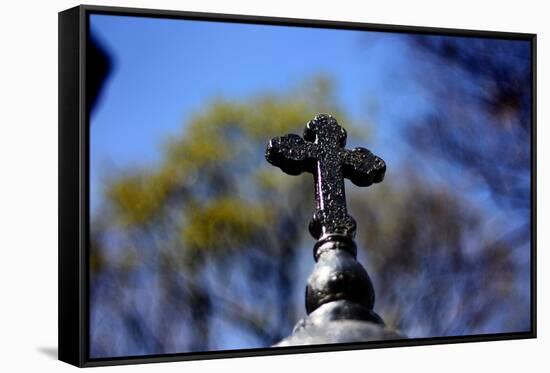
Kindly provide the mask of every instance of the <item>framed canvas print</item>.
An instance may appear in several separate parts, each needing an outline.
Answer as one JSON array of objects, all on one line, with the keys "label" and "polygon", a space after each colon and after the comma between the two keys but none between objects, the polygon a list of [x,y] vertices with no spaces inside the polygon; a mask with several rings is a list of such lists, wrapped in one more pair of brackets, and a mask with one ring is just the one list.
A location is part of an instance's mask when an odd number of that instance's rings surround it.
[{"label": "framed canvas print", "polygon": [[93,6],[80,6],[59,13],[59,359],[80,367],[151,362],[530,338],[536,337],[535,226],[536,34],[447,29]]}]

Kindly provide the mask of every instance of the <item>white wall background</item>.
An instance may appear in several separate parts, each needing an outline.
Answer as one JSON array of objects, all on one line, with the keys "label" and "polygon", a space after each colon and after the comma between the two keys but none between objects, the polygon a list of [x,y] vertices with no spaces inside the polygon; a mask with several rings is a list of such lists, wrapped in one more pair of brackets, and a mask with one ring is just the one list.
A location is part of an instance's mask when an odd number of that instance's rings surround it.
[{"label": "white wall background", "polygon": [[[0,27],[0,344],[0,372],[35,371],[67,371],[73,368],[55,359],[57,344],[57,12],[79,4],[75,1],[7,1],[2,3]],[[151,1],[139,0],[111,1],[89,1],[93,4],[210,12],[444,27],[538,33],[538,45],[538,310],[539,338],[534,340],[477,343],[371,350],[171,363],[110,368],[120,371],[163,371],[213,372],[233,370],[271,372],[303,370],[391,372],[396,371],[448,372],[483,371],[548,371],[550,364],[548,306],[549,258],[546,250],[549,243],[548,215],[550,181],[547,172],[550,154],[547,103],[550,99],[548,87],[550,64],[550,23],[544,1],[481,1],[464,0],[451,2],[419,0],[405,1],[382,0],[374,1],[284,1],[224,0]]]}]

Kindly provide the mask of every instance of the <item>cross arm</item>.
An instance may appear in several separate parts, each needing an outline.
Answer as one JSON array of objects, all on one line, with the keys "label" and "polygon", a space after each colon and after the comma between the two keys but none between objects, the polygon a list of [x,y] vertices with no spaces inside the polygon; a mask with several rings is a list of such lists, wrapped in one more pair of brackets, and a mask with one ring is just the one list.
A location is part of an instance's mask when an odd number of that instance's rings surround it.
[{"label": "cross arm", "polygon": [[265,155],[268,162],[280,168],[284,172],[291,175],[297,175],[303,172],[311,172],[313,154],[313,144],[294,134],[290,134],[282,137],[276,137],[270,140],[266,149]]},{"label": "cross arm", "polygon": [[374,183],[378,183],[382,181],[384,177],[386,169],[385,162],[367,149],[360,147],[358,147],[352,150],[345,150],[343,169],[344,177],[352,181],[355,185],[362,186],[368,186]]}]

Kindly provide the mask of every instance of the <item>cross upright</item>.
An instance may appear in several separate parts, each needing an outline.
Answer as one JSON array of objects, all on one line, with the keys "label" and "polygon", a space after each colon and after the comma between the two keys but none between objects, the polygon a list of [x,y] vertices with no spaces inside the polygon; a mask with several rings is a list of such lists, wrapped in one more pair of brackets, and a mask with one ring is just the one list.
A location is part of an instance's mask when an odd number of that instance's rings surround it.
[{"label": "cross upright", "polygon": [[345,129],[338,124],[335,118],[326,114],[320,114],[306,124],[303,137],[293,134],[271,139],[266,150],[266,160],[286,173],[292,175],[297,175],[303,172],[308,172],[314,175],[315,188],[316,208],[309,226],[310,232],[315,239],[336,235],[341,235],[353,239],[356,231],[356,222],[347,212],[345,193],[344,178],[348,179],[358,186],[368,186],[382,181],[385,173],[386,167],[384,161],[365,148],[360,147],[350,150],[345,148],[347,136]]},{"label": "cross upright", "polygon": [[347,133],[331,115],[320,114],[306,124],[303,137],[293,134],[274,138],[269,141],[265,154],[267,161],[291,175],[297,175],[303,172],[312,173],[314,177],[316,208],[309,226],[310,233],[317,240],[313,248],[315,266],[307,281],[305,299],[307,316],[296,324],[291,335],[274,346],[284,346],[309,344],[315,341],[322,343],[333,343],[387,339],[403,339],[400,334],[385,327],[384,321],[374,310],[375,296],[374,287],[366,270],[357,260],[357,247],[354,241],[356,222],[347,212],[344,179],[348,178],[357,186],[366,186],[383,181],[386,168],[384,161],[366,149],[360,147],[350,150],[345,148]]}]

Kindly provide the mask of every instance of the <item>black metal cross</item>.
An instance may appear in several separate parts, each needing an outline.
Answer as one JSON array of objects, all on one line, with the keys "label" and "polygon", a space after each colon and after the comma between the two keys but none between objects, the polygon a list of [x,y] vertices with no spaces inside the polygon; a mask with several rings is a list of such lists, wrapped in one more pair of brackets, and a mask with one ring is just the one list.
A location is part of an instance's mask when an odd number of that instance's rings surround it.
[{"label": "black metal cross", "polygon": [[347,212],[345,194],[344,177],[349,179],[358,186],[368,186],[382,181],[385,173],[386,167],[384,161],[365,148],[359,147],[352,150],[345,149],[347,135],[345,129],[340,126],[332,116],[325,114],[319,114],[306,125],[303,137],[293,134],[271,139],[266,150],[266,159],[286,173],[292,175],[297,175],[303,172],[309,172],[314,175],[315,187],[316,209],[309,226],[310,233],[317,239],[333,234],[344,235],[353,239],[355,234],[356,222]]}]

